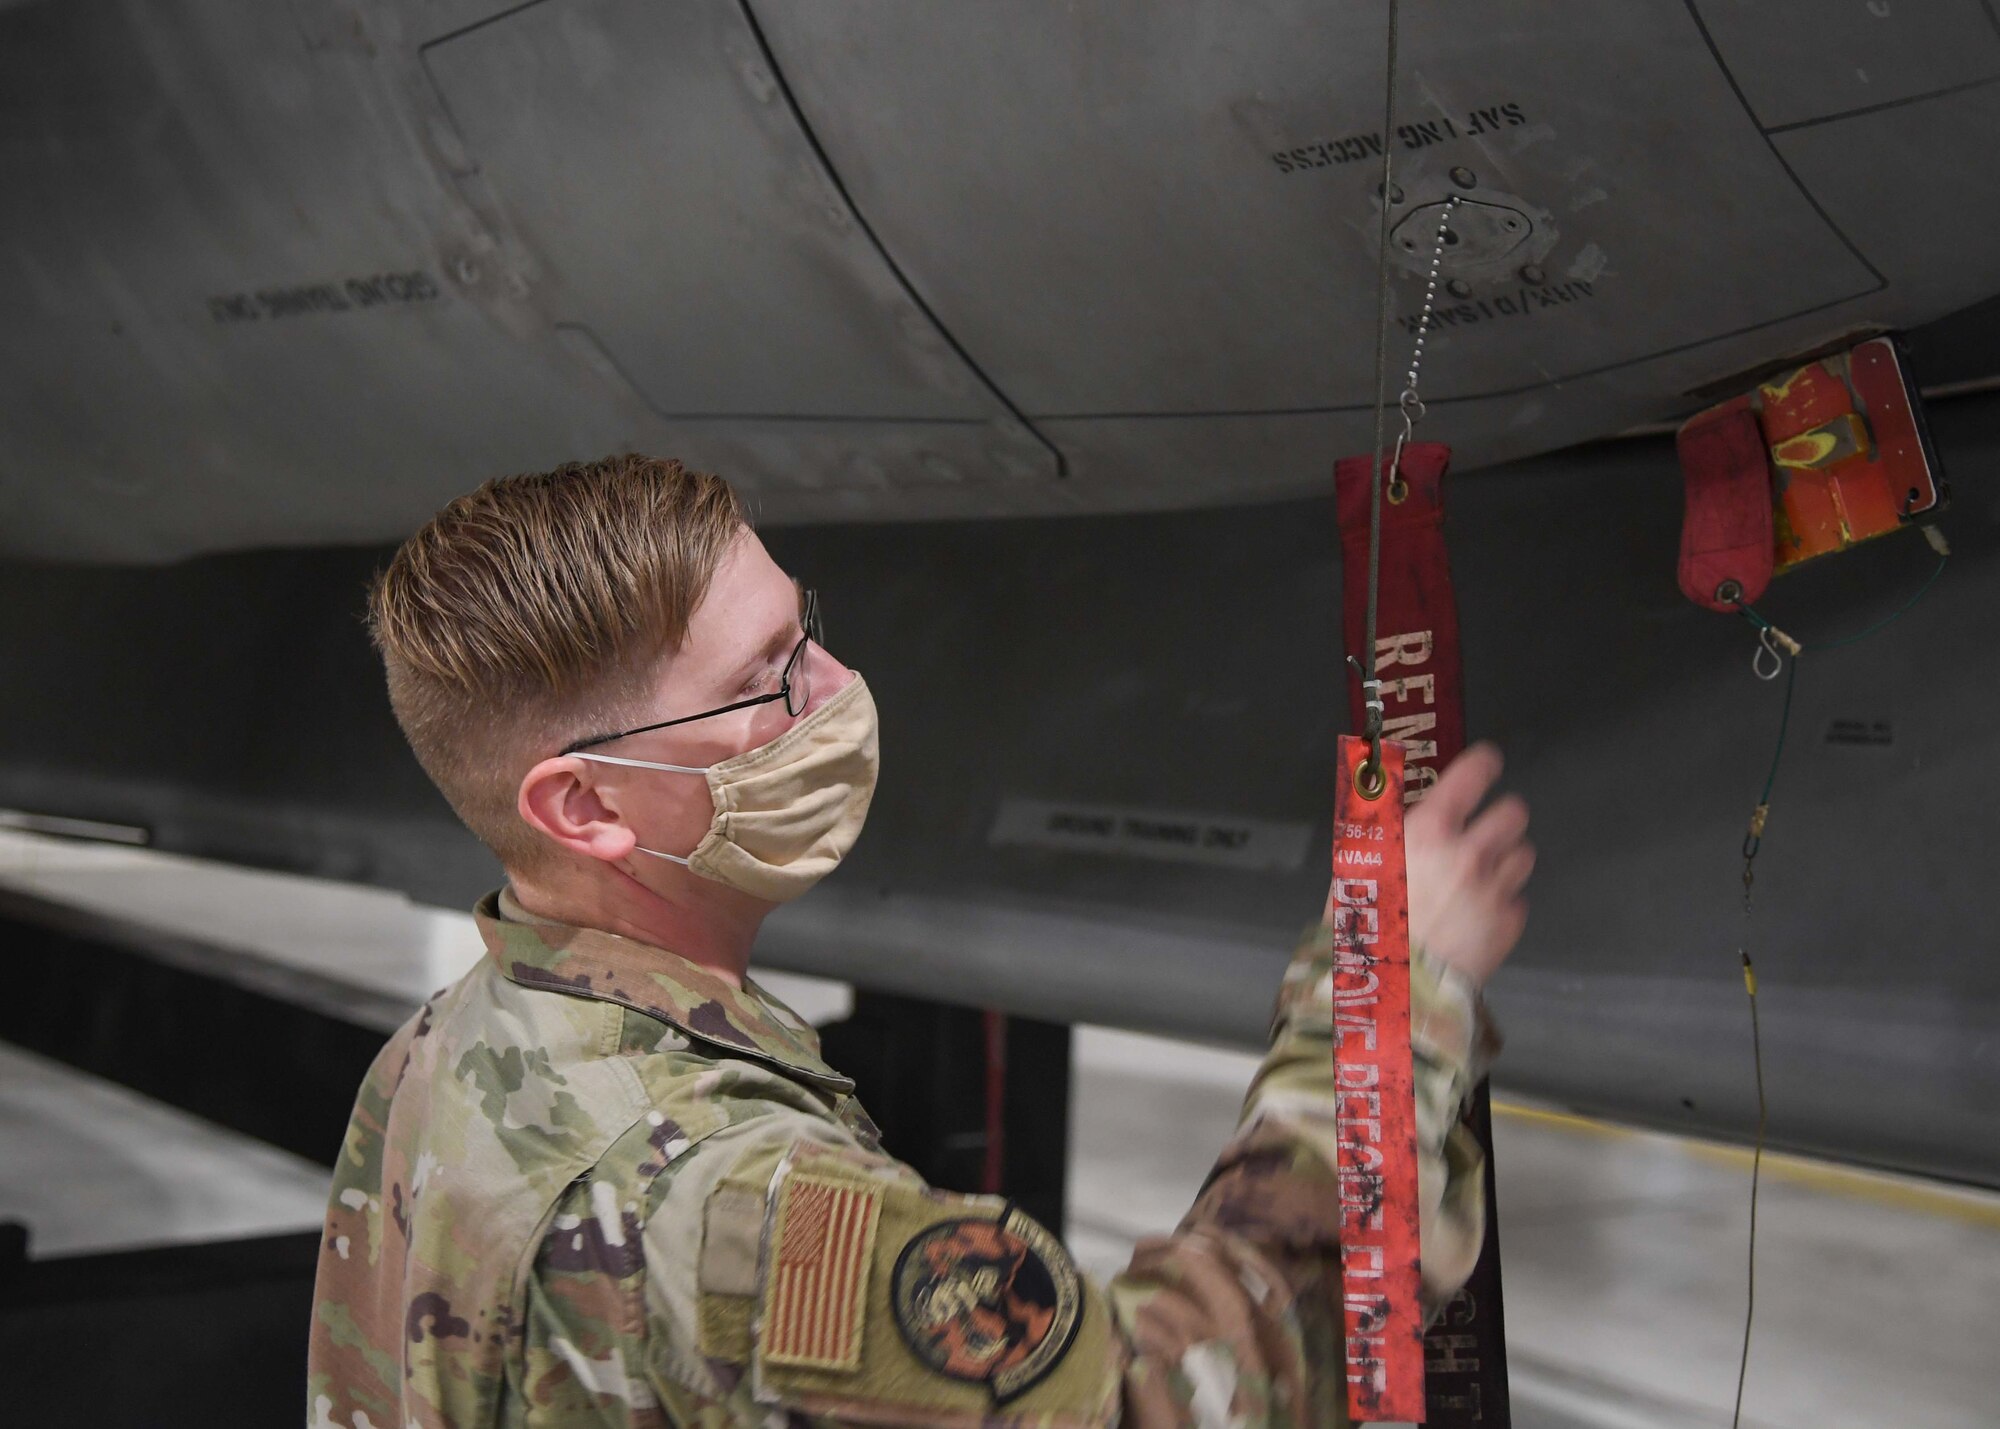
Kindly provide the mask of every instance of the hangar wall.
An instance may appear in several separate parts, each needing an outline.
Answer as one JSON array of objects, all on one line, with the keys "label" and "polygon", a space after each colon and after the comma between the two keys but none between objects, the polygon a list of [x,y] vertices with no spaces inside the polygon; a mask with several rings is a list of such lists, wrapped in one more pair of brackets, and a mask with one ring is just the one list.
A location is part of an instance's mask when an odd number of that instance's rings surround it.
[{"label": "hangar wall", "polygon": [[[1344,699],[1337,682],[1338,558],[1328,501],[1101,518],[771,529],[777,558],[822,591],[831,646],[869,677],[884,713],[885,775],[868,834],[839,878],[770,921],[762,953],[773,964],[950,1001],[1253,1044],[1290,939],[1324,896],[1326,778]],[[1736,970],[1741,832],[1772,750],[1780,692],[1750,675],[1748,630],[1685,604],[1672,585],[1680,498],[1670,442],[1638,440],[1572,450],[1459,479],[1449,490],[1472,727],[1507,748],[1511,782],[1533,801],[1541,856],[1529,936],[1493,995],[1510,1038],[1502,1080],[1594,1109],[1717,1134],[1745,1134],[1752,1118],[1748,1031]],[[1999,508],[1981,484],[2000,444],[2000,401],[1984,396],[1938,406],[1933,425],[1959,499],[1946,524],[1958,554],[1932,594],[1889,633],[1806,662],[1759,876],[1756,925],[1776,1140],[1837,1155],[2000,1184],[2000,973],[1983,901],[2000,827],[1995,808]],[[150,569],[7,566],[0,570],[0,648],[11,698],[0,703],[0,806],[142,826],[163,849],[398,887],[423,900],[463,906],[499,876],[451,818],[399,742],[359,620],[364,582],[388,553],[374,548],[236,554]],[[1808,642],[1862,628],[1921,584],[1934,558],[1914,536],[1898,536],[1785,578],[1766,600],[1769,615]],[[1094,853],[1018,833],[1051,810],[1245,832],[1255,857],[1195,857],[1157,837]]]}]

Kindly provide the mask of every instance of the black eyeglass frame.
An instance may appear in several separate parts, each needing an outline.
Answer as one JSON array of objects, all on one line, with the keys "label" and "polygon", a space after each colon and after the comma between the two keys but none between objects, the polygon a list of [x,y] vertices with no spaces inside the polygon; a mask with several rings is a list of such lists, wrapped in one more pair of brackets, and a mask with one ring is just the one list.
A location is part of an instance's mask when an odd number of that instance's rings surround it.
[{"label": "black eyeglass frame", "polygon": [[804,656],[808,643],[823,643],[816,590],[806,589],[802,591],[801,636],[781,672],[779,689],[771,693],[754,697],[691,715],[648,724],[575,742],[564,748],[560,753],[568,755],[632,735],[680,725],[784,700],[788,714],[796,718],[810,701],[810,683],[808,678],[799,682],[802,693],[797,709],[792,707],[793,675]]}]

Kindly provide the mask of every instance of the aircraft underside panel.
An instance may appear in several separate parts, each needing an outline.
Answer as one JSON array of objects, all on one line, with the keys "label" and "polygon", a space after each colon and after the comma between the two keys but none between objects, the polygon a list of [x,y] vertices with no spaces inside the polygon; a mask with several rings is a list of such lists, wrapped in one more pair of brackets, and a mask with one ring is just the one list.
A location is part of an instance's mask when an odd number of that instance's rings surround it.
[{"label": "aircraft underside panel", "polygon": [[1321,492],[1334,455],[1367,447],[1372,391],[1380,149],[1391,150],[1392,390],[1400,384],[1443,201],[1459,199],[1424,376],[1433,434],[1456,445],[1460,471],[1693,410],[1710,384],[1855,332],[1922,324],[1999,291],[2000,28],[1981,2],[1837,7],[1656,0],[1605,11],[1577,0],[1405,7],[1395,133],[1381,130],[1383,7],[1272,0],[1232,5],[826,6],[795,0],[298,1],[235,9],[79,0],[0,6],[1,320],[16,338],[0,356],[0,550],[55,559],[165,560],[203,551],[397,539],[448,497],[492,475],[628,447],[677,455],[728,474],[769,523],[1143,511]]},{"label": "aircraft underside panel", "polygon": [[[1101,6],[1074,25],[1025,25],[1009,8],[846,9],[762,2],[782,66],[851,192],[940,315],[1032,417],[1257,416],[1364,409],[1372,400],[1384,6],[1265,3],[1204,11],[1196,24],[1169,25],[1156,5]],[[1616,53],[1607,49],[1602,8],[1578,0],[1532,7],[1410,6],[1401,35],[1405,83],[1392,150],[1401,201],[1392,203],[1396,353],[1407,353],[1435,243],[1436,206],[1451,198],[1498,214],[1498,230],[1449,247],[1439,276],[1469,279],[1466,298],[1442,290],[1425,373],[1436,394],[1462,401],[1608,373],[1864,296],[1882,285],[1750,125],[1699,29],[1680,5],[1633,6],[1620,15]],[[1673,369],[1687,386],[1704,377],[1699,356]]]}]

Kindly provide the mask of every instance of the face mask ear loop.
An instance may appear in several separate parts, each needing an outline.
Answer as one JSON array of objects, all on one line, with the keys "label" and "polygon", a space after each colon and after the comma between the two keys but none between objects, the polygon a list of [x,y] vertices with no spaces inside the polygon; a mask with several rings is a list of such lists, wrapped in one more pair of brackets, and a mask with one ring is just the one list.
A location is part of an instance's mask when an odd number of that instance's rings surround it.
[{"label": "face mask ear loop", "polygon": [[707,775],[709,767],[691,767],[582,752],[573,752],[563,757],[570,757],[614,765],[697,775]]},{"label": "face mask ear loop", "polygon": [[676,863],[684,867],[691,866],[689,858],[640,847],[635,845],[635,851]]},{"label": "face mask ear loop", "polygon": [[[567,756],[607,764],[697,775],[708,775],[708,767],[692,767],[638,760],[580,752],[574,752]],[[635,846],[635,851],[678,864],[685,867],[690,866],[689,858]]]}]

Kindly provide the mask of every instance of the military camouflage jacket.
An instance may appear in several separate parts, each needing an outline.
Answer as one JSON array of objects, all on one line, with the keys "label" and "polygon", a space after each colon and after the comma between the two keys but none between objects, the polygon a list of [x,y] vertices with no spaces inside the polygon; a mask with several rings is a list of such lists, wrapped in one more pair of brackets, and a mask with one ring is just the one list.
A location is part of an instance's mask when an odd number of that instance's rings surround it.
[{"label": "military camouflage jacket", "polygon": [[[308,1424],[314,1429],[471,1429],[475,1426],[1166,1425],[1287,1426],[1344,1422],[1331,1051],[1331,940],[1321,929],[1300,948],[1281,989],[1272,1047],[1252,1085],[1239,1129],[1177,1232],[1140,1244],[1128,1269],[1103,1286],[1079,1274],[1055,1238],[1000,1199],[935,1191],[885,1154],[848,1081],[819,1060],[814,1032],[751,980],[740,990],[676,955],[616,935],[532,920],[503,892],[476,909],[489,957],[426,1004],[384,1047],[361,1090],[335,1173],[320,1262],[309,1355]],[[1425,1289],[1441,1299],[1468,1274],[1482,1237],[1482,1164],[1456,1114],[1479,1069],[1479,1020],[1469,988],[1419,955],[1413,967]]]}]

